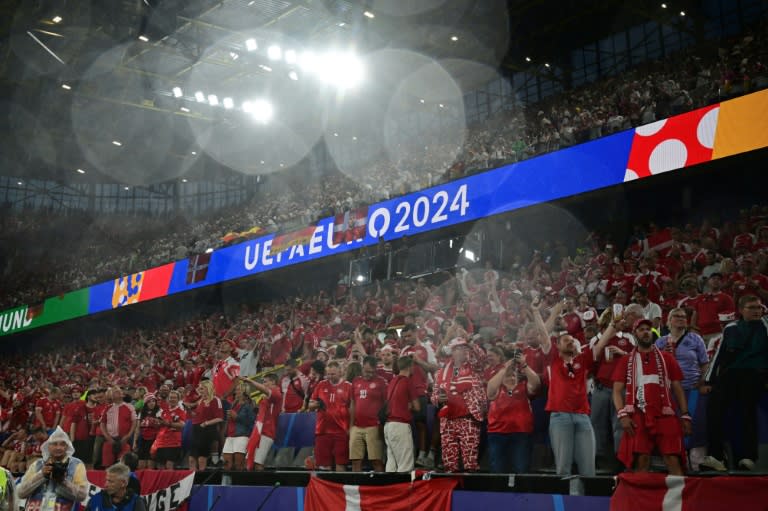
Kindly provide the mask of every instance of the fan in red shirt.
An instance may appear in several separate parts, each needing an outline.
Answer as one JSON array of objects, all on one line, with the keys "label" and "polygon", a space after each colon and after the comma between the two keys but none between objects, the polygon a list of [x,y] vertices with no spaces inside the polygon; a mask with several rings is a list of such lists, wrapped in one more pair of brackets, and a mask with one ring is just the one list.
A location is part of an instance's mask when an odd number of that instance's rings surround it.
[{"label": "fan in red shirt", "polygon": [[181,461],[182,431],[186,417],[186,413],[184,409],[180,404],[180,394],[176,391],[170,391],[168,397],[168,403],[167,407],[163,409],[160,415],[160,428],[152,448],[155,452],[155,461],[158,467],[163,467],[168,470],[173,470],[178,462]]},{"label": "fan in red shirt", "polygon": [[735,305],[732,297],[721,291],[722,283],[722,275],[716,272],[711,274],[708,280],[709,292],[701,294],[695,302],[693,306],[695,313],[695,326],[705,341],[709,341],[712,337],[721,333],[721,318],[729,318],[735,314]]},{"label": "fan in red shirt", "polygon": [[362,369],[363,374],[352,381],[352,400],[350,410],[351,420],[349,452],[353,471],[358,472],[362,471],[362,461],[366,453],[374,471],[384,472],[383,455],[383,441],[379,424],[378,414],[384,404],[387,382],[376,374],[377,361],[375,357],[368,356],[363,359]]},{"label": "fan in red shirt", "polygon": [[301,410],[308,392],[309,384],[309,379],[297,369],[297,362],[294,358],[286,361],[286,372],[280,383],[281,388],[281,392],[283,396],[282,411],[286,413],[295,413]]},{"label": "fan in red shirt", "polygon": [[433,367],[429,364],[427,350],[418,341],[416,335],[416,327],[412,324],[408,324],[401,330],[402,341],[404,345],[399,354],[399,358],[409,356],[413,358],[414,363],[412,368],[411,379],[420,399],[420,410],[414,416],[416,426],[419,455],[417,460],[417,464],[424,465],[427,458],[427,426],[426,421],[427,399],[428,382],[427,373]]},{"label": "fan in red shirt", "polygon": [[215,394],[214,385],[210,380],[203,380],[196,390],[199,395],[199,400],[194,408],[189,413],[193,428],[189,460],[189,467],[193,470],[205,470],[209,456],[213,451],[213,444],[219,440],[218,424],[224,421],[223,409],[221,401]]},{"label": "fan in red shirt", "polygon": [[326,367],[326,380],[321,381],[313,391],[309,405],[309,410],[318,412],[315,433],[315,461],[320,468],[331,469],[335,463],[335,471],[345,471],[349,458],[349,407],[352,396],[352,386],[349,382],[341,380],[339,364],[335,361],[330,361]]},{"label": "fan in red shirt", "polygon": [[527,364],[522,353],[518,352],[516,359],[510,359],[501,365],[487,384],[487,396],[491,404],[488,413],[488,442],[491,473],[528,473],[530,461],[531,435],[534,428],[534,418],[530,400],[534,396],[540,385],[540,378]]},{"label": "fan in red shirt", "polygon": [[59,424],[62,410],[61,397],[61,390],[57,387],[51,387],[48,396],[38,399],[35,403],[35,407],[33,427],[41,427],[48,432],[52,432]]},{"label": "fan in red shirt", "polygon": [[92,454],[90,449],[89,434],[88,408],[85,400],[80,399],[81,392],[79,388],[73,387],[70,392],[72,400],[63,407],[61,428],[69,435],[72,440],[76,455],[83,460],[89,460]]},{"label": "fan in red shirt", "polygon": [[262,471],[267,456],[275,440],[278,420],[282,408],[283,398],[279,384],[279,378],[275,372],[265,375],[263,384],[243,377],[242,380],[266,396],[259,402],[259,410],[249,442],[246,454],[246,466],[250,470]]},{"label": "fan in red shirt", "polygon": [[384,433],[387,449],[387,461],[386,468],[387,472],[411,472],[414,467],[414,448],[411,424],[413,416],[412,411],[417,411],[420,405],[417,393],[410,378],[413,361],[409,356],[397,361],[398,374],[393,377],[387,388],[387,416],[384,428]]},{"label": "fan in red shirt", "polygon": [[[687,404],[681,382],[683,374],[673,354],[658,349],[654,344],[651,321],[644,319],[635,321],[633,330],[638,346],[616,366],[614,374],[613,398],[624,433],[621,442],[618,457],[629,468],[639,472],[648,472],[650,465],[650,456],[656,448],[663,456],[670,475],[683,475],[685,452],[682,433],[691,434],[691,419],[687,411]],[[674,407],[675,400],[681,410],[680,420],[676,415]]]},{"label": "fan in red shirt", "polygon": [[[567,333],[557,336],[556,348],[549,357],[550,363],[544,375],[543,382],[548,388],[548,393],[546,410],[550,412],[550,436],[555,460],[557,475],[570,475],[574,461],[577,465],[580,475],[595,476],[595,438],[589,415],[590,408],[587,396],[587,377],[593,368],[594,360],[592,352],[587,349],[580,351],[579,341]],[[552,348],[552,341],[547,333],[539,309],[540,305],[536,303],[532,305],[534,319],[542,332],[542,350],[549,355]]]},{"label": "fan in red shirt", "polygon": [[100,420],[100,427],[104,442],[101,453],[103,466],[110,466],[120,459],[125,453],[131,450],[130,440],[137,429],[137,417],[133,406],[123,401],[124,393],[119,386],[114,386],[107,391],[107,398],[110,402]]}]

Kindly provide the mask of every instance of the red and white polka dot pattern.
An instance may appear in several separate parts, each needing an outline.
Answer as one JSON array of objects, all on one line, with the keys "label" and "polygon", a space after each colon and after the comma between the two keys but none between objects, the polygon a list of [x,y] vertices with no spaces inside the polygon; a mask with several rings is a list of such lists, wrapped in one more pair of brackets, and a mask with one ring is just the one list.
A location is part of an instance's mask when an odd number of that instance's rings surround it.
[{"label": "red and white polka dot pattern", "polygon": [[625,182],[654,175],[712,160],[711,159],[719,110],[719,105],[713,105],[695,111],[665,119],[636,128],[624,178]]}]

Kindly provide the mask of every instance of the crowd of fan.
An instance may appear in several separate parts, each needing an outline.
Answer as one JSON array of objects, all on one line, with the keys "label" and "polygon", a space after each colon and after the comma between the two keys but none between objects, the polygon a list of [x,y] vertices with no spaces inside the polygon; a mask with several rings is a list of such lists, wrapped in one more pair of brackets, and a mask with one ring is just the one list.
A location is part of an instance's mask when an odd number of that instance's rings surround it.
[{"label": "crowd of fan", "polygon": [[[703,375],[710,356],[717,352],[723,326],[754,305],[768,301],[768,206],[754,206],[730,222],[661,228],[652,225],[628,241],[624,253],[616,252],[617,243],[592,237],[581,250],[569,255],[548,247],[510,259],[519,263],[499,270],[485,267],[433,275],[430,279],[379,282],[366,288],[345,288],[258,305],[231,318],[216,314],[150,331],[140,329],[80,344],[65,344],[33,356],[7,356],[0,364],[0,464],[20,472],[37,456],[49,432],[59,425],[71,436],[77,455],[92,466],[106,466],[133,449],[144,466],[205,468],[221,456],[228,468],[264,468],[279,413],[317,412],[315,463],[320,468],[343,470],[349,461],[358,470],[366,456],[375,470],[383,470],[385,444],[388,470],[407,471],[415,464],[430,467],[440,463],[446,471],[478,470],[479,422],[487,421],[490,469],[495,472],[526,472],[539,464],[529,456],[532,437],[548,431],[530,408],[558,413],[553,364],[569,349],[577,349],[586,368],[574,363],[567,374],[584,379],[582,416],[590,417],[586,376],[591,376],[591,422],[597,443],[592,454],[564,453],[555,421],[549,426],[557,473],[569,473],[575,459],[582,474],[594,473],[594,459],[609,465],[619,453],[615,407],[597,398],[613,383],[618,362],[630,351],[633,330],[652,327],[662,346],[686,338],[698,346],[698,361],[682,360],[684,392],[701,391],[711,382]],[[723,469],[721,453],[705,458],[705,411],[700,398],[698,411],[690,410],[694,420],[691,463]],[[763,377],[768,369],[768,339],[753,355]],[[389,403],[382,438],[378,415],[384,401]],[[742,458],[742,468],[753,468],[757,451]],[[427,415],[436,413],[435,428],[427,432]],[[416,429],[416,444],[409,443],[411,422]],[[257,391],[263,399],[254,402],[252,391]],[[574,445],[590,445],[577,438]]]},{"label": "crowd of fan", "polygon": [[385,157],[348,174],[334,170],[321,177],[309,178],[302,173],[289,171],[270,178],[270,186],[245,203],[197,218],[122,214],[98,215],[76,212],[59,219],[42,211],[2,214],[2,224],[5,241],[0,257],[3,263],[1,309],[37,302],[47,297],[219,247],[227,234],[261,227],[266,233],[309,223],[320,217],[408,192],[508,162],[523,159],[659,119],[721,100],[767,87],[765,24],[760,24],[753,33],[728,42],[725,49],[708,46],[640,66],[614,77],[560,94],[525,109],[516,104],[468,128],[463,148],[450,147],[437,142],[412,153],[405,151],[394,161]]}]

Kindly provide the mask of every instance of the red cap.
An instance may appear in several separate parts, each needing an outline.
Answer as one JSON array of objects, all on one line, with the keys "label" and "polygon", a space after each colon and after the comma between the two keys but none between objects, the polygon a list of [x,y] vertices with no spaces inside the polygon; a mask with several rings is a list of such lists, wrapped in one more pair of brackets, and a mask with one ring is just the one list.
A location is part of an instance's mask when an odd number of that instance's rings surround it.
[{"label": "red cap", "polygon": [[633,331],[638,329],[640,325],[646,324],[649,328],[653,328],[653,324],[652,321],[644,318],[639,318],[641,319],[636,320],[633,325]]}]

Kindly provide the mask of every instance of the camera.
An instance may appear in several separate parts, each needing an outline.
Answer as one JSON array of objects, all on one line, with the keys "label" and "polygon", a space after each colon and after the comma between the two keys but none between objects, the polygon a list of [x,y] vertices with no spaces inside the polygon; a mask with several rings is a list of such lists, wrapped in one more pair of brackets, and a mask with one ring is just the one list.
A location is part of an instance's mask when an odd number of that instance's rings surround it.
[{"label": "camera", "polygon": [[52,469],[51,474],[51,479],[56,482],[59,483],[63,482],[66,476],[68,466],[68,462],[57,461],[51,464]]}]

